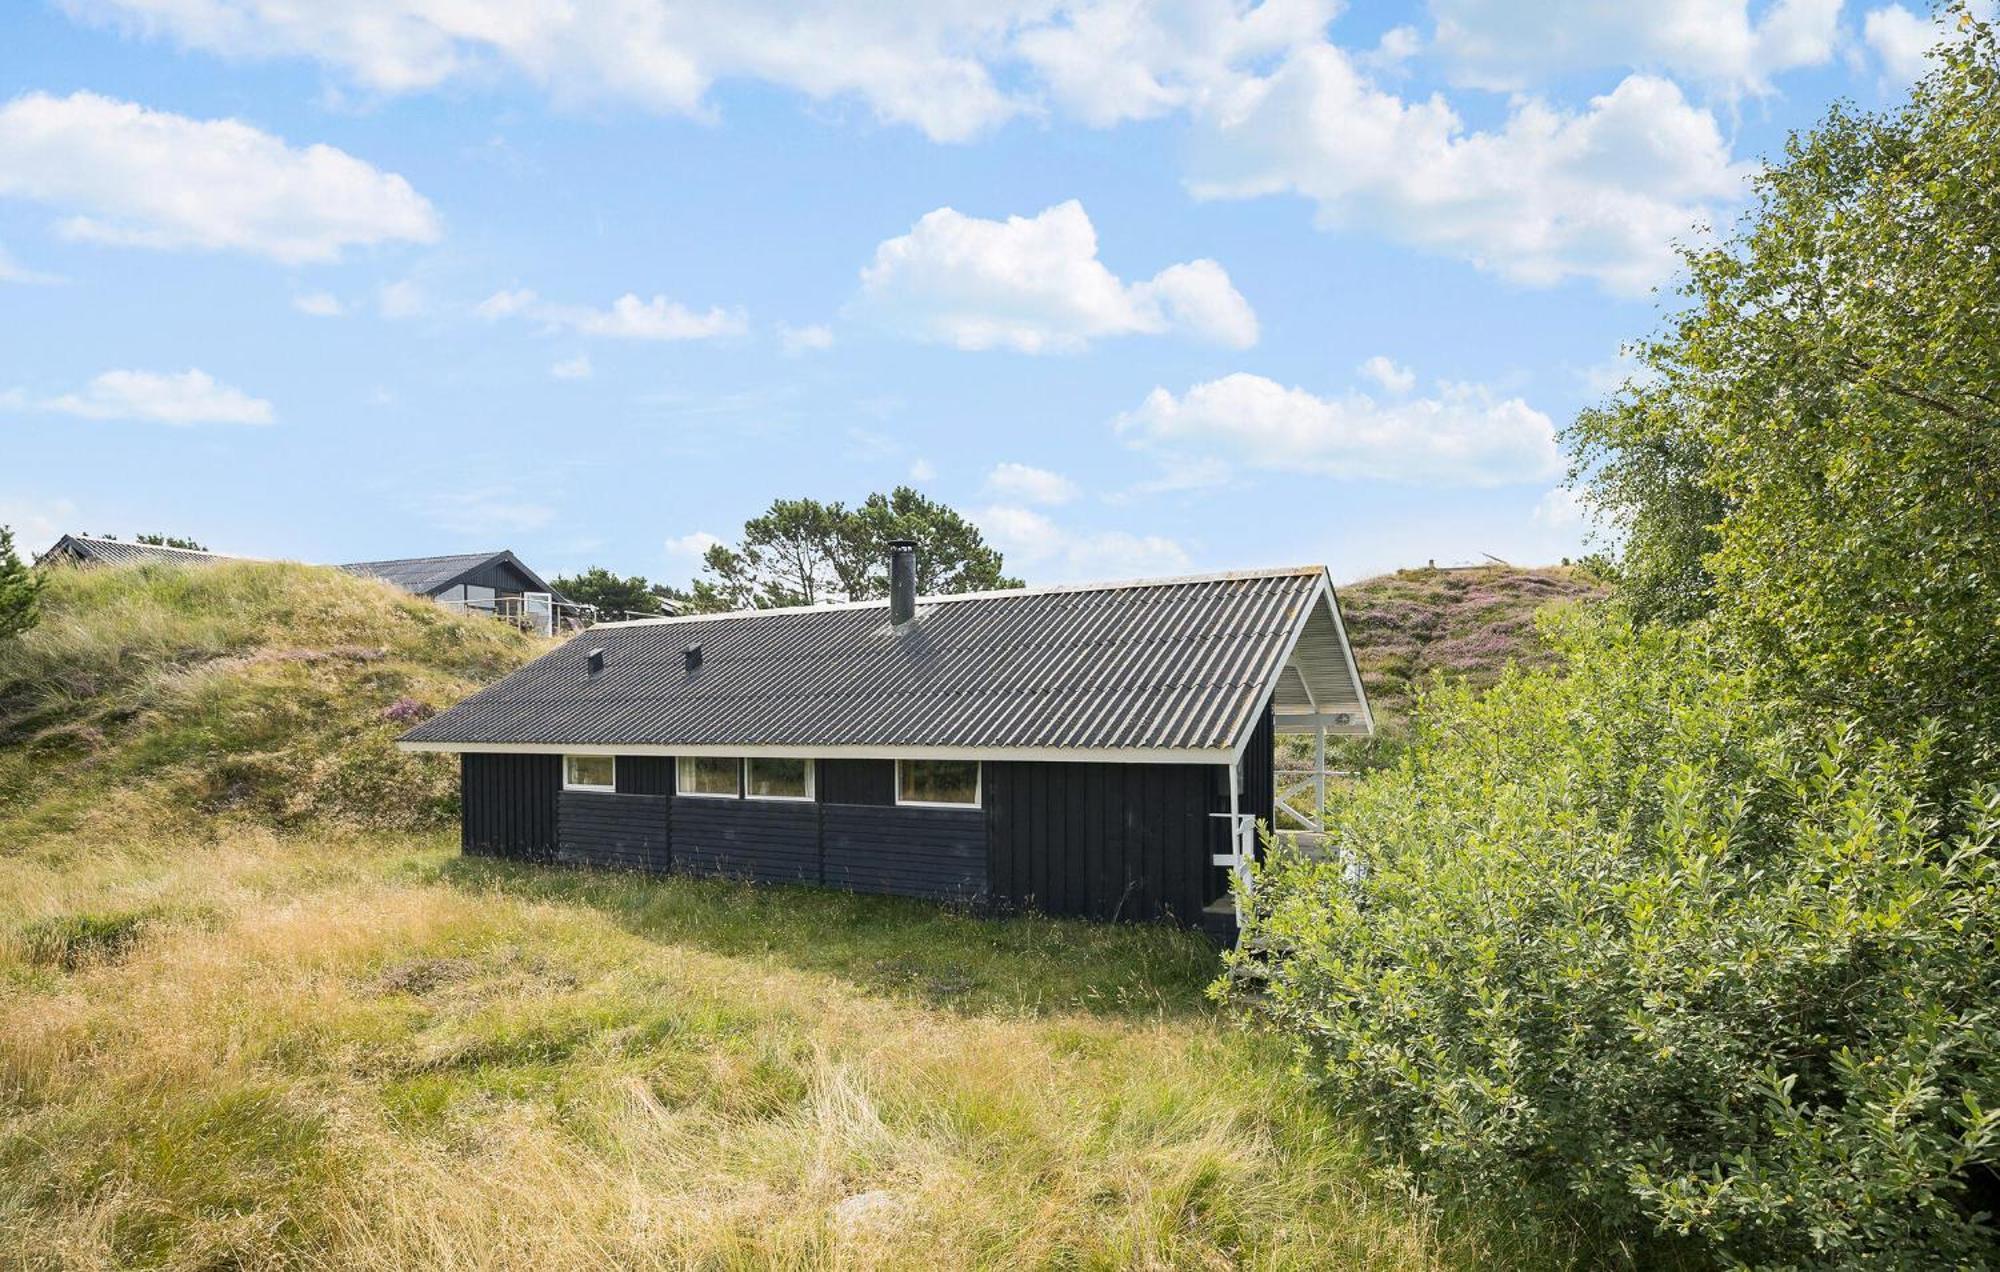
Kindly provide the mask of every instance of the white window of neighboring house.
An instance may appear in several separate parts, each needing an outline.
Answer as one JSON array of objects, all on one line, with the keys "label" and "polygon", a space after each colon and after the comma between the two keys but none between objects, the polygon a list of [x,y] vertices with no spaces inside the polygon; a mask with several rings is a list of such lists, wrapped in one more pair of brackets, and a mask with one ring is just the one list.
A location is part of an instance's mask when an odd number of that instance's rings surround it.
[{"label": "white window of neighboring house", "polygon": [[742,760],[736,757],[691,756],[679,758],[677,762],[677,794],[687,796],[737,798],[741,793]]},{"label": "white window of neighboring house", "polygon": [[615,757],[607,755],[564,755],[564,788],[574,790],[599,791],[615,791]]},{"label": "white window of neighboring house", "polygon": [[810,759],[794,757],[748,757],[745,762],[745,794],[750,799],[809,801],[814,798],[814,765]]},{"label": "white window of neighboring house", "polygon": [[981,767],[978,761],[942,760],[898,760],[897,765],[897,804],[907,805],[961,808],[978,808],[981,803]]}]

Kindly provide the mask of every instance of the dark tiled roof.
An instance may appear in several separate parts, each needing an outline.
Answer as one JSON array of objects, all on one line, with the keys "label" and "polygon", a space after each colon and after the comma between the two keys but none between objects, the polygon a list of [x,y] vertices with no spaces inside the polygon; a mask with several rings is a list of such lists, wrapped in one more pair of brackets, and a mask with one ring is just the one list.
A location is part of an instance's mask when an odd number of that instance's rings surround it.
[{"label": "dark tiled roof", "polygon": [[[934,749],[1225,752],[1244,736],[1271,693],[1312,607],[1332,602],[1323,569],[1309,568],[1078,588],[1030,589],[923,600],[917,619],[900,632],[889,625],[885,602],[601,625],[409,732],[404,741],[423,744],[602,744]],[[1328,683],[1327,698],[1359,699],[1349,685]],[[591,650],[603,650],[603,669],[593,678],[586,668]],[[700,664],[688,670],[684,649],[699,643]]]},{"label": "dark tiled roof", "polygon": [[250,559],[209,552],[83,535],[65,535],[37,560],[43,560],[62,555],[68,555],[97,564],[117,565],[138,562],[161,562],[191,564]]},{"label": "dark tiled roof", "polygon": [[[496,551],[343,564],[337,568],[359,575],[380,579],[419,595],[429,595],[456,582],[459,578],[503,557],[513,563],[531,580],[540,583],[540,579],[509,551]],[[543,583],[542,590],[550,590]]]}]

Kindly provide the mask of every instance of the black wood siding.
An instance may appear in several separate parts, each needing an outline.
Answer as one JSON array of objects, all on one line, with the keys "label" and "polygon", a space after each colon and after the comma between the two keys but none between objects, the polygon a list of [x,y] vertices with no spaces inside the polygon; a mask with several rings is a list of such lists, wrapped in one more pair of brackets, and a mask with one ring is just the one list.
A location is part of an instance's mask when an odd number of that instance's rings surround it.
[{"label": "black wood siding", "polygon": [[558,798],[558,860],[567,863],[665,872],[670,865],[669,838],[669,798],[663,795],[645,795],[563,790]]},{"label": "black wood siding", "polygon": [[867,759],[822,759],[817,762],[816,791],[821,802],[831,804],[893,806],[895,802],[895,762],[891,760]]},{"label": "black wood siding", "polygon": [[821,878],[819,844],[819,807],[816,803],[694,797],[677,797],[672,805],[672,853],[677,866],[691,873],[747,878],[761,882],[819,882]]},{"label": "black wood siding", "polygon": [[827,804],[822,811],[823,878],[825,884],[858,892],[885,893],[970,902],[983,899],[987,890],[986,826],[982,812],[840,804]]},{"label": "black wood siding", "polygon": [[1166,919],[1197,923],[1202,907],[1219,894],[1211,857],[1226,844],[1225,822],[1209,814],[1227,810],[1228,767],[1204,765],[1024,762],[997,762],[984,765],[990,896],[996,902],[1039,909],[1044,912],[1107,919]]},{"label": "black wood siding", "polygon": [[669,796],[675,794],[675,765],[672,757],[654,756],[617,756],[615,787],[619,794]]},{"label": "black wood siding", "polygon": [[553,860],[557,849],[557,801],[561,785],[561,757],[557,755],[464,753],[461,758],[462,850],[468,854],[531,860]]},{"label": "black wood siding", "polygon": [[1268,705],[1249,742],[1242,764],[1244,787],[1239,803],[1239,811],[1252,814],[1261,819],[1268,830],[1274,826],[1275,798],[1274,779],[1274,716]]}]

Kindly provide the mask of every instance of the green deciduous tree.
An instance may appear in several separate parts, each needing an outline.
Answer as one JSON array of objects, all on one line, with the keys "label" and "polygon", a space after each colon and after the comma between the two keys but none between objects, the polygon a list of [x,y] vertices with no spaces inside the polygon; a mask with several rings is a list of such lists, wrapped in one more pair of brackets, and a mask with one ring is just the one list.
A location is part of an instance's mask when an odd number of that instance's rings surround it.
[{"label": "green deciduous tree", "polygon": [[738,543],[712,545],[703,557],[703,575],[673,598],[688,612],[709,612],[873,598],[886,595],[888,542],[903,537],[920,544],[918,588],[925,595],[1020,586],[1004,574],[1001,553],[986,544],[977,527],[956,511],[906,486],[885,494],[873,493],[857,507],[805,498],[776,500],[765,512],[747,522]]},{"label": "green deciduous tree", "polygon": [[0,640],[30,629],[39,621],[41,593],[44,581],[38,572],[22,562],[16,552],[13,534],[10,527],[0,526]]},{"label": "green deciduous tree", "polygon": [[1569,431],[1596,502],[1627,530],[1626,584],[1640,614],[1682,619],[1705,611],[1766,687],[1830,715],[1855,716],[1882,731],[1906,736],[1928,718],[1942,722],[1939,757],[1945,773],[1971,774],[2000,754],[2000,431],[2000,56],[1991,28],[1955,6],[1939,16],[1952,34],[1903,109],[1880,116],[1837,107],[1757,180],[1757,205],[1734,237],[1687,253],[1686,306],[1663,334],[1636,350],[1644,373],[1604,408],[1585,413]]},{"label": "green deciduous tree", "polygon": [[620,577],[603,566],[593,566],[573,576],[559,576],[550,581],[555,590],[572,602],[595,607],[602,616],[616,619],[628,613],[648,615],[662,613],[662,598],[648,580],[640,576]]},{"label": "green deciduous tree", "polygon": [[141,544],[208,552],[206,546],[189,537],[178,536],[155,533],[143,533],[135,535],[134,541]]}]

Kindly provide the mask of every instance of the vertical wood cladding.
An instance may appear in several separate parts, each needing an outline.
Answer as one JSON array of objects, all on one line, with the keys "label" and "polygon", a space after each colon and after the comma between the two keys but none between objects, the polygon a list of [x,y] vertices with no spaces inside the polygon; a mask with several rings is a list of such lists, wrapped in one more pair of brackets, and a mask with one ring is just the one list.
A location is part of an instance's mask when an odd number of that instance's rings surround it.
[{"label": "vertical wood cladding", "polygon": [[[669,811],[670,800],[667,796],[562,790],[558,800],[558,860],[565,863],[664,872],[670,866]],[[621,779],[625,763],[619,765]]]},{"label": "vertical wood cladding", "polygon": [[986,827],[983,812],[828,803],[822,810],[823,879],[826,884],[857,892],[882,893],[971,902],[983,899],[987,891]]},{"label": "vertical wood cladding", "polygon": [[561,757],[556,755],[464,753],[461,758],[462,850],[468,854],[541,861],[552,860],[557,852],[557,802],[561,784]]},{"label": "vertical wood cladding", "polygon": [[1274,714],[1268,705],[1259,723],[1252,735],[1243,759],[1244,787],[1238,810],[1261,818],[1267,829],[1274,826],[1275,801],[1274,744]]},{"label": "vertical wood cladding", "polygon": [[[1226,766],[991,761],[984,766],[984,808],[975,812],[895,806],[892,762],[820,761],[815,803],[672,796],[673,762],[665,757],[620,757],[617,792],[563,792],[560,756],[467,754],[463,757],[464,845],[467,853],[739,877],[764,882],[810,882],[853,890],[1000,904],[1103,919],[1198,921],[1203,906],[1226,891],[1226,880],[1209,858],[1228,846],[1225,823],[1209,814],[1228,811]],[[1268,715],[1246,755],[1243,808],[1269,818],[1271,793]]]},{"label": "vertical wood cladding", "polygon": [[672,796],[675,792],[675,765],[672,757],[656,756],[618,756],[616,762],[615,784],[618,795]]},{"label": "vertical wood cladding", "polygon": [[817,761],[816,788],[820,802],[828,804],[882,806],[895,806],[895,761],[879,759],[822,759]]},{"label": "vertical wood cladding", "polygon": [[745,878],[761,882],[820,882],[819,807],[816,803],[693,797],[678,797],[672,801],[672,854],[677,866],[690,873]]},{"label": "vertical wood cladding", "polygon": [[1227,839],[1223,821],[1209,814],[1227,810],[1227,767],[1203,765],[1025,762],[995,762],[984,766],[990,897],[995,901],[1060,914],[1106,919],[1171,919],[1184,923],[1198,922],[1202,907],[1218,894],[1211,859]]}]

